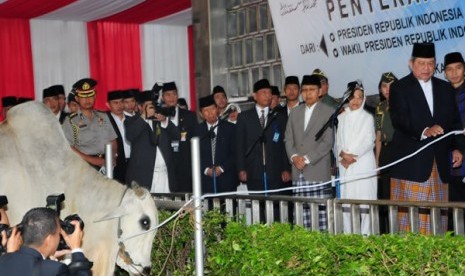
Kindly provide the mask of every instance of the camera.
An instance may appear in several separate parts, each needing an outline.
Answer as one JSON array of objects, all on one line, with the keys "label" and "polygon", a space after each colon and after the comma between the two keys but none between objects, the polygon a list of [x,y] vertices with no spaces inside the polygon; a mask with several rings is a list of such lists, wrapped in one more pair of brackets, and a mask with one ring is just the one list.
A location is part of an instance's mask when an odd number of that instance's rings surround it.
[{"label": "camera", "polygon": [[[2,231],[6,231],[6,234],[7,238],[10,238],[12,233],[13,228],[6,224],[0,224],[0,234]],[[22,224],[21,223],[17,225],[16,224],[17,230],[17,231],[21,232],[22,228]],[[1,242],[2,237],[0,235],[0,244]]]},{"label": "camera", "polygon": [[83,229],[84,227],[84,223],[82,219],[76,214],[74,214],[67,216],[64,220],[60,220],[60,224],[62,229],[69,235],[73,233],[75,229],[75,227],[72,223],[71,225],[71,221],[78,221],[80,225],[80,228]]},{"label": "camera", "polygon": [[163,88],[163,84],[156,82],[155,84],[150,92],[150,98],[155,109],[155,112],[162,115],[166,117],[173,117],[176,115],[176,111],[175,107],[166,107],[159,103],[158,100],[160,96],[160,92]]},{"label": "camera", "polygon": [[[63,220],[60,219],[60,225],[63,230],[69,235],[73,233],[76,227],[70,222],[76,219],[79,223],[81,229],[84,229],[84,223],[80,217],[76,213],[68,216]],[[62,192],[62,194],[58,194],[50,195],[46,198],[46,207],[55,210],[58,214],[59,217],[63,201],[65,200],[65,196]],[[57,250],[69,249],[68,245],[67,245],[62,236],[60,240]]]},{"label": "camera", "polygon": [[3,195],[0,195],[0,208],[2,208],[9,203],[8,202],[7,196]]},{"label": "camera", "polygon": [[[84,229],[84,223],[82,219],[76,214],[74,214],[67,216],[64,220],[60,220],[60,225],[64,232],[69,235],[73,233],[75,229],[75,226],[70,222],[75,220],[79,222],[81,230],[82,229]],[[64,240],[62,236],[60,236],[60,240],[58,245],[57,250],[58,251],[66,249],[70,249],[69,247]]]},{"label": "camera", "polygon": [[[7,224],[0,223],[0,233],[4,231],[6,231],[6,236],[8,240],[10,238],[12,233],[13,227],[11,227]],[[7,196],[3,195],[0,195],[0,208],[2,208],[8,204],[8,201]],[[5,252],[6,252],[6,248],[3,248],[2,243],[2,237],[0,234],[0,253]],[[18,231],[21,232],[22,228],[22,224],[21,223],[16,226]]]},{"label": "camera", "polygon": [[55,210],[58,214],[59,216],[61,209],[61,205],[64,200],[65,200],[65,196],[62,192],[62,194],[55,194],[47,196],[46,201],[46,207],[50,209]]}]

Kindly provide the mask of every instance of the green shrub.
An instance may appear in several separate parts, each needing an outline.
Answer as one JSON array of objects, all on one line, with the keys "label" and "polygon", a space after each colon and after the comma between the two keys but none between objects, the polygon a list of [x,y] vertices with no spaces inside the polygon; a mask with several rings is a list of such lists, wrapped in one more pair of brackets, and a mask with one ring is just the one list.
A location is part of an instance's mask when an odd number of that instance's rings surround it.
[{"label": "green shrub", "polygon": [[[440,237],[413,235],[386,235],[365,237],[358,235],[333,235],[317,232],[311,232],[299,227],[293,227],[289,224],[257,225],[247,226],[242,222],[233,222],[217,211],[207,212],[204,218],[205,270],[205,275],[460,275],[465,273],[465,238],[451,235]],[[161,228],[156,236],[152,252],[152,275],[191,275],[195,274],[194,239],[194,228],[190,216],[185,216]],[[167,218],[170,214],[162,212],[160,220]]]}]

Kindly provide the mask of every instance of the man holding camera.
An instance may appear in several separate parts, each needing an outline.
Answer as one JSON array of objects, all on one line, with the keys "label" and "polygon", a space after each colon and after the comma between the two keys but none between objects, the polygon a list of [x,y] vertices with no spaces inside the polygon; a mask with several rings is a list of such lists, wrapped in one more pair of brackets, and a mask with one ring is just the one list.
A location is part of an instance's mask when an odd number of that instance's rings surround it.
[{"label": "man holding camera", "polygon": [[175,157],[176,167],[177,186],[175,188],[172,192],[192,192],[191,154],[190,141],[193,136],[195,128],[198,123],[196,115],[194,112],[177,107],[178,97],[178,91],[175,82],[168,82],[163,84],[162,91],[162,99],[165,107],[170,108],[175,108],[175,113],[169,119],[177,128],[180,133],[180,139],[175,139],[171,141],[172,149]]},{"label": "man holding camera", "polygon": [[145,91],[140,94],[139,101],[139,109],[141,113],[128,118],[123,122],[126,130],[126,138],[131,144],[131,153],[126,174],[126,183],[129,185],[132,181],[136,181],[140,185],[145,187],[153,193],[167,193],[175,191],[176,184],[175,163],[174,156],[171,147],[171,140],[180,140],[180,133],[174,124],[162,114],[156,111],[152,98],[153,91]]},{"label": "man holding camera", "polygon": [[[78,221],[72,221],[71,224],[74,225],[74,232],[68,235],[60,226],[58,214],[55,210],[43,207],[32,209],[25,214],[21,223],[22,227],[21,233],[24,244],[17,252],[12,253],[8,253],[0,258],[0,275],[92,275],[91,271],[92,263],[87,260],[82,251],[81,246],[83,234]],[[68,266],[59,262],[47,259],[54,255],[60,241],[60,234],[72,251],[72,261]]]}]

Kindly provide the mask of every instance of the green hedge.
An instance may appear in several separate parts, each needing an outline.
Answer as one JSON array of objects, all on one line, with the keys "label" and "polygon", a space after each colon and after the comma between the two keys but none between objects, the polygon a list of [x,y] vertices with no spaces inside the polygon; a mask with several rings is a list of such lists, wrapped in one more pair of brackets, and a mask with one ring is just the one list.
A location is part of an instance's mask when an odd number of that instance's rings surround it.
[{"label": "green hedge", "polygon": [[[387,235],[363,237],[359,235],[333,235],[307,231],[299,227],[293,227],[287,224],[259,225],[246,226],[243,222],[231,222],[217,211],[207,213],[204,222],[204,239],[206,251],[205,275],[445,275],[460,275],[465,273],[465,238],[449,235],[442,237],[431,237],[416,235]],[[195,271],[193,240],[193,222],[189,215],[172,222],[157,232],[152,253],[152,275],[167,275],[193,275]],[[161,221],[170,215],[166,213],[161,214]]]}]

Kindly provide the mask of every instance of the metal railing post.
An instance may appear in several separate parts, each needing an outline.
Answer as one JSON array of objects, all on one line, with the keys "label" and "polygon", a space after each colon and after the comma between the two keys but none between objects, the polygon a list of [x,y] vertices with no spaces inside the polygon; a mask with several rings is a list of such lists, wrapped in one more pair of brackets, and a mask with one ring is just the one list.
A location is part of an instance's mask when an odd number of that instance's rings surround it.
[{"label": "metal railing post", "polygon": [[329,234],[334,234],[335,232],[335,217],[334,200],[330,199],[329,198],[326,202],[326,211],[328,226],[327,224],[327,229]]},{"label": "metal railing post", "polygon": [[398,215],[398,207],[396,206],[389,206],[388,217],[389,229],[389,233],[394,234],[399,232]]},{"label": "metal railing post", "polygon": [[195,221],[195,260],[196,276],[203,276],[204,274],[203,238],[202,233],[203,233],[202,224],[202,210],[201,187],[200,164],[200,156],[199,137],[192,137],[190,143],[191,141],[192,166],[193,186],[193,190]]},{"label": "metal railing post", "polygon": [[372,234],[378,235],[380,234],[379,219],[379,206],[377,205],[370,205],[370,211],[371,231]]},{"label": "metal railing post", "polygon": [[274,221],[274,202],[270,200],[266,200],[265,203],[265,208],[266,216],[265,214],[266,220],[266,224],[267,224],[271,225]]},{"label": "metal railing post", "polygon": [[453,208],[453,218],[454,230],[455,234],[459,235],[463,235],[465,234],[464,215],[464,210],[462,209],[457,208]]},{"label": "metal railing post", "polygon": [[280,201],[279,203],[280,217],[280,221],[281,223],[285,223],[289,222],[289,215],[288,202],[286,201]]},{"label": "metal railing post", "polygon": [[410,226],[410,231],[413,233],[418,233],[419,231],[419,208],[417,207],[411,207],[407,208],[409,209],[408,213]]},{"label": "metal railing post", "polygon": [[113,150],[112,145],[113,144],[109,143],[105,145],[105,164],[106,176],[111,179],[113,179]]}]

